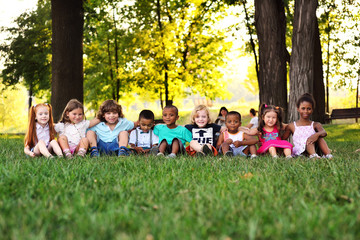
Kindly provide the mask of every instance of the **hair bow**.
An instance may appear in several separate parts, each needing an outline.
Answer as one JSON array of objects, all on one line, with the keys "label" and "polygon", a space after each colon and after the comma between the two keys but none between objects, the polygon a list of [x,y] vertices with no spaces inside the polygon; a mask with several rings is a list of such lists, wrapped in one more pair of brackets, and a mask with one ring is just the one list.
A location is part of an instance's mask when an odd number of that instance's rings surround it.
[{"label": "hair bow", "polygon": [[268,106],[266,103],[265,105],[266,109]]}]

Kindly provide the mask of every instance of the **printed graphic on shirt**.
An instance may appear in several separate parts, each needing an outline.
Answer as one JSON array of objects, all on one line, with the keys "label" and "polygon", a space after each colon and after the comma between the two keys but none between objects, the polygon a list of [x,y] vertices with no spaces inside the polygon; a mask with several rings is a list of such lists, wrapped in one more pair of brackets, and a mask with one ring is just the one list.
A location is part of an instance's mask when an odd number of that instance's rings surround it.
[{"label": "printed graphic on shirt", "polygon": [[193,140],[197,140],[200,144],[205,144],[209,143],[209,144],[213,145],[213,140],[214,142],[213,135],[213,128],[193,128],[192,130]]},{"label": "printed graphic on shirt", "polygon": [[266,142],[270,140],[276,140],[278,136],[278,133],[266,133],[264,137],[265,141]]}]

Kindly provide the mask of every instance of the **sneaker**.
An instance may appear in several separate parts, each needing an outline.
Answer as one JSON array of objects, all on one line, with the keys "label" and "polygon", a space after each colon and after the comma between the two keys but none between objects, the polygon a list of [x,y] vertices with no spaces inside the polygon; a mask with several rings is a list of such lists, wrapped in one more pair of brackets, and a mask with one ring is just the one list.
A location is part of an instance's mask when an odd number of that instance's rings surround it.
[{"label": "sneaker", "polygon": [[315,158],[318,159],[322,158],[316,153],[313,154],[308,157],[311,159]]},{"label": "sneaker", "polygon": [[64,152],[65,158],[70,159],[74,158],[73,157],[73,156],[70,150],[65,150]]},{"label": "sneaker", "polygon": [[150,155],[157,155],[159,152],[159,148],[156,146],[155,146],[151,148],[149,152]]},{"label": "sneaker", "polygon": [[258,157],[257,156],[256,154],[252,154],[250,157],[250,159],[254,159]]},{"label": "sneaker", "polygon": [[129,149],[128,148],[121,146],[123,147],[120,147],[118,154],[118,156],[129,156]]},{"label": "sneaker", "polygon": [[172,153],[168,155],[167,158],[175,158],[176,156],[176,154],[174,153]]},{"label": "sneaker", "polygon": [[211,148],[209,148],[209,146],[205,144],[204,146],[203,144],[202,151],[205,155],[213,155],[213,152]]},{"label": "sneaker", "polygon": [[98,151],[98,148],[96,147],[91,147],[90,150],[90,156],[91,158],[95,157],[99,157],[100,155]]},{"label": "sneaker", "polygon": [[235,156],[234,155],[232,151],[228,151],[223,155],[229,157]]},{"label": "sneaker", "polygon": [[333,155],[331,154],[326,154],[328,155],[323,155],[323,158],[332,159],[333,157]]},{"label": "sneaker", "polygon": [[77,156],[84,157],[85,157],[85,156],[87,152],[85,149],[81,149],[77,152]]},{"label": "sneaker", "polygon": [[285,159],[289,159],[294,158],[290,155],[285,157],[287,158]]},{"label": "sneaker", "polygon": [[195,155],[195,157],[205,157],[205,153],[200,151],[201,152],[196,152]]},{"label": "sneaker", "polygon": [[163,157],[164,155],[164,153],[159,152],[155,155],[158,157]]}]

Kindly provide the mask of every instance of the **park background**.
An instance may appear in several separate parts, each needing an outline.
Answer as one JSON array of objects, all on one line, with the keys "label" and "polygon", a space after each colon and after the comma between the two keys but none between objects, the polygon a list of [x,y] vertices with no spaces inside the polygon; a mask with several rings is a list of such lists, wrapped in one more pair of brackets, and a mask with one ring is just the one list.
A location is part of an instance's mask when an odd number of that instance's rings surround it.
[{"label": "park background", "polygon": [[[218,74],[211,81],[222,83],[223,89],[217,93],[212,93],[212,100],[205,96],[204,92],[200,93],[189,92],[174,99],[174,103],[180,110],[180,124],[184,124],[190,121],[189,115],[194,106],[201,103],[208,105],[212,113],[212,119],[215,119],[220,107],[225,105],[228,109],[240,111],[247,121],[250,107],[256,109],[259,104],[259,92],[252,51],[249,50],[249,34],[246,26],[247,22],[241,3],[246,2],[249,12],[253,14],[254,8],[252,1],[239,1],[238,4],[227,6],[221,9],[221,13],[227,13],[220,17],[213,14],[218,19],[213,27],[219,30],[224,29],[224,43],[229,45],[223,58],[224,62],[217,67]],[[356,13],[351,20],[346,14],[339,16],[341,9],[345,9],[344,3],[340,1],[320,1],[317,12],[317,16],[324,27],[327,23],[322,21],[326,12],[334,19],[340,16],[344,18],[341,29],[334,30],[339,26],[337,20],[332,20],[332,42],[326,45],[326,34],[330,31],[322,29],[322,47],[324,66],[326,68],[328,52],[334,55],[329,59],[333,61],[332,65],[337,66],[335,54],[341,47],[343,51],[352,52],[353,64],[341,62],[343,66],[331,69],[329,87],[329,107],[328,112],[335,108],[348,108],[355,107],[356,89],[358,82],[358,66],[359,46],[358,39],[352,35],[350,29],[354,30],[353,21],[358,19],[358,6],[356,2],[349,1],[348,14]],[[20,74],[16,83],[2,82],[0,86],[2,93],[0,97],[0,133],[24,133],[26,129],[29,91],[27,80]],[[0,26],[5,27],[1,33],[1,44],[5,46],[15,39],[6,28],[19,26],[14,22],[23,13],[33,13],[37,11],[37,0],[18,0],[9,2],[2,1],[1,5],[6,7],[1,9]],[[135,91],[130,91],[119,98],[119,102],[122,106],[126,117],[131,120],[136,120],[139,112],[145,108],[153,109],[157,117],[161,117],[161,105],[159,100],[148,94],[142,95]],[[90,118],[94,117],[97,108],[106,96],[102,95],[100,100],[95,97],[91,100],[85,97],[86,116]],[[38,92],[34,93],[32,99],[34,104],[41,102],[50,102],[50,91],[45,89],[38,88]],[[5,69],[4,63],[10,59],[5,60],[8,53],[3,51],[0,66],[1,70]],[[133,1],[118,1],[123,5],[131,5]],[[111,13],[111,3],[106,9]],[[101,91],[111,91],[108,85],[106,90]],[[338,46],[346,42],[347,46]],[[47,1],[40,1],[44,6]],[[85,90],[85,96],[90,93]],[[85,68],[89,65],[83,64]],[[13,121],[15,115],[17,120]]]}]

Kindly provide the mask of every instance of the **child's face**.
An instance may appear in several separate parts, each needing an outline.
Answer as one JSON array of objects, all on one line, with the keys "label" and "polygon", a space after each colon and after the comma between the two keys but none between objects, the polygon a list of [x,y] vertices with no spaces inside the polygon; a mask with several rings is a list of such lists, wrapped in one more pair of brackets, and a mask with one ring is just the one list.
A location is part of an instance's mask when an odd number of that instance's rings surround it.
[{"label": "child's face", "polygon": [[166,125],[170,125],[175,124],[179,117],[177,114],[175,109],[171,108],[164,108],[163,112],[162,117],[163,120]]},{"label": "child's face", "polygon": [[67,117],[69,117],[70,122],[74,124],[76,124],[82,121],[84,118],[83,110],[81,108],[77,108],[71,111],[66,113]]},{"label": "child's face", "polygon": [[117,112],[106,112],[104,115],[104,116],[106,123],[111,124],[117,124],[119,116],[119,113]]},{"label": "child's face", "polygon": [[265,126],[272,127],[277,123],[277,113],[274,111],[270,111],[266,113],[265,114],[263,117],[263,121],[264,119]]},{"label": "child's face", "polygon": [[194,121],[198,127],[202,128],[205,127],[209,120],[206,110],[199,110],[195,116]]},{"label": "child's face", "polygon": [[227,128],[229,132],[237,132],[239,127],[241,126],[241,121],[240,121],[238,116],[236,115],[230,115],[226,117],[225,123]]},{"label": "child's face", "polygon": [[48,108],[44,106],[41,106],[37,108],[35,119],[40,125],[44,127],[48,122],[50,118],[49,113],[49,112]]},{"label": "child's face", "polygon": [[140,129],[144,132],[149,132],[149,131],[154,125],[154,121],[152,119],[148,119],[142,118],[139,121]]},{"label": "child's face", "polygon": [[299,108],[297,108],[298,113],[299,111],[300,117],[300,118],[307,119],[309,119],[311,115],[313,112],[313,107],[311,103],[305,101],[300,103]]}]

